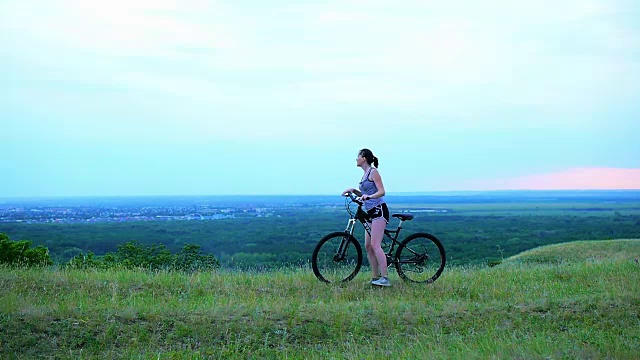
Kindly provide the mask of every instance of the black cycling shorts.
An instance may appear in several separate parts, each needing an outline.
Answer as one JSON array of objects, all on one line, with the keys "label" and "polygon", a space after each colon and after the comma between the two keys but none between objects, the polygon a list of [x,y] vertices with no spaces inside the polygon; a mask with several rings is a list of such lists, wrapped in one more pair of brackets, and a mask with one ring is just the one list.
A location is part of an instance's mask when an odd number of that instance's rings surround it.
[{"label": "black cycling shorts", "polygon": [[367,222],[372,223],[372,221],[378,218],[384,218],[388,225],[390,217],[389,210],[386,203],[382,203],[381,205],[376,206],[372,208],[367,211],[368,217]]}]

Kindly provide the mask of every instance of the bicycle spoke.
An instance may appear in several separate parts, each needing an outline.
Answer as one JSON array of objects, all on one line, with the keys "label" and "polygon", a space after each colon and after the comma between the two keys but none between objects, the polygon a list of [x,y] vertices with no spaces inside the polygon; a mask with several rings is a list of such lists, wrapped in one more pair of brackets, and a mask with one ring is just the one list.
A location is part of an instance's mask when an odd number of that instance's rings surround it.
[{"label": "bicycle spoke", "polygon": [[430,234],[416,234],[407,238],[400,246],[396,255],[397,261],[396,268],[401,278],[408,281],[429,283],[435,281],[440,275],[445,265],[445,260],[444,249],[438,240]]},{"label": "bicycle spoke", "polygon": [[338,282],[351,280],[359,271],[362,261],[362,252],[361,248],[355,239],[349,235],[344,233],[335,233],[329,235],[321,240],[314,251],[312,258],[312,264],[315,275],[321,280],[327,282]]}]

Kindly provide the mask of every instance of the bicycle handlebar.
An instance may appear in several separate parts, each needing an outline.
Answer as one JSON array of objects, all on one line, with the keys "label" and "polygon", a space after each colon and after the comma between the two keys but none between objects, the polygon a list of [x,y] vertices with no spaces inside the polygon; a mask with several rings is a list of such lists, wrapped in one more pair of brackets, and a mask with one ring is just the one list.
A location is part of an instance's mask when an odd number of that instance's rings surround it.
[{"label": "bicycle handlebar", "polygon": [[343,196],[348,197],[354,202],[358,204],[359,205],[363,205],[364,203],[361,199],[361,198],[354,195],[354,193],[350,192],[346,192],[348,193],[344,193]]}]

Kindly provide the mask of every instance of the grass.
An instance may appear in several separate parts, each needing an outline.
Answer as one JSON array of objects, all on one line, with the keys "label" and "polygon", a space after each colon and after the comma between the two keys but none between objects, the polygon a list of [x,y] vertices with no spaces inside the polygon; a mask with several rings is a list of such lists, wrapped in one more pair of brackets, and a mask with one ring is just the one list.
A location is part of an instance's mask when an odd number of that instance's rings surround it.
[{"label": "grass", "polygon": [[187,274],[128,270],[96,271],[0,268],[0,357],[10,359],[56,358],[194,359],[221,358],[359,359],[389,358],[546,359],[635,359],[640,350],[640,239],[559,244],[535,249],[505,260],[497,267],[448,267],[439,280],[429,286],[404,283],[392,272],[392,288],[373,288],[367,285],[368,274],[364,272],[349,283],[338,285],[321,284],[308,268],[294,268],[270,272],[222,272]]}]

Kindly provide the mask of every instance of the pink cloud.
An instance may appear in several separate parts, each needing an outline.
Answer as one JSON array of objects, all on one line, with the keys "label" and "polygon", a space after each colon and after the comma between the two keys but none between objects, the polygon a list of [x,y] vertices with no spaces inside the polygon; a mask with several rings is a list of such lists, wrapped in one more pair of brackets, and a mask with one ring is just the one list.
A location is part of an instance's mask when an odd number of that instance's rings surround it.
[{"label": "pink cloud", "polygon": [[561,172],[531,175],[527,176],[476,183],[476,190],[585,190],[608,189],[640,189],[640,168],[572,168]]}]

